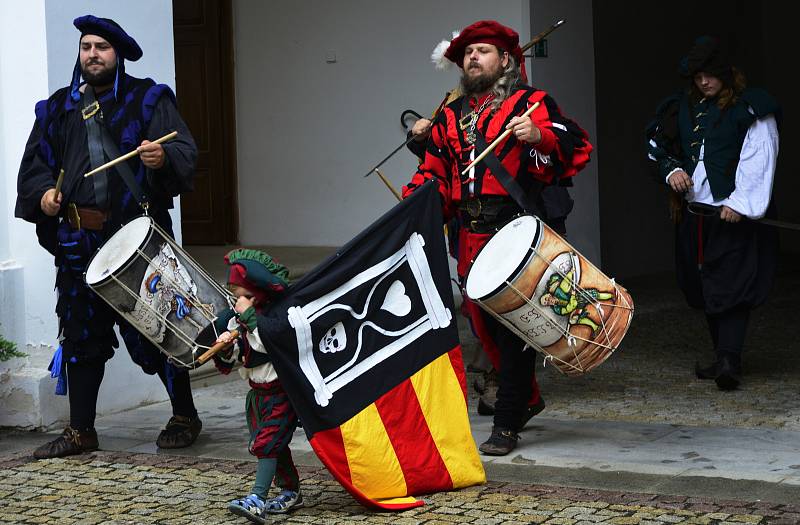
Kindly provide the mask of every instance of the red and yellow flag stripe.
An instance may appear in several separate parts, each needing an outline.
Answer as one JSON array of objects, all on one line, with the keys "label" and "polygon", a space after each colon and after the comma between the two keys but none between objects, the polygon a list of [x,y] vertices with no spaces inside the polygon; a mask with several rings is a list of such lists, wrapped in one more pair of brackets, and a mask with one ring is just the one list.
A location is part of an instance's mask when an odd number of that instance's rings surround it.
[{"label": "red and yellow flag stripe", "polygon": [[310,441],[318,456],[338,481],[364,506],[387,510],[402,510],[424,504],[412,496],[485,483],[485,474],[471,434],[467,410],[465,378],[460,346],[457,346],[382,396],[338,428],[316,433]]}]

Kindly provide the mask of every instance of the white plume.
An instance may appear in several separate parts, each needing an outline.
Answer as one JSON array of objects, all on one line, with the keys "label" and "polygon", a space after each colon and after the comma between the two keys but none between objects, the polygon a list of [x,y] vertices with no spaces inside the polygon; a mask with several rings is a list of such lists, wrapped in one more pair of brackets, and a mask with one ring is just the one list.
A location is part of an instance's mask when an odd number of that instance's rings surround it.
[{"label": "white plume", "polygon": [[[450,45],[451,41],[446,40],[442,40],[434,49],[431,55],[431,59],[437,69],[442,70],[448,69],[452,64],[452,62],[443,56]],[[453,31],[451,40],[456,38],[460,33],[460,31]]]}]

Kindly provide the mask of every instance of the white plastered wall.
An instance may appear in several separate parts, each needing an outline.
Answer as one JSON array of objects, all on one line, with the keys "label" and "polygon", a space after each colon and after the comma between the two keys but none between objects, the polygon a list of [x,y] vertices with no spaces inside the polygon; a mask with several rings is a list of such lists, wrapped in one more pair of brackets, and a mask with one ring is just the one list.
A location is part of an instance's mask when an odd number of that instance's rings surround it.
[{"label": "white plastered wall", "polygon": [[54,272],[52,258],[37,245],[33,226],[14,218],[17,174],[22,153],[33,122],[33,108],[36,101],[47,97],[47,69],[45,0],[34,0],[21,9],[19,5],[11,2],[0,3],[0,164],[0,183],[2,187],[0,210],[4,218],[0,233],[0,289],[2,293],[2,306],[0,310],[0,332],[31,357],[0,363],[0,425],[38,426],[44,420],[64,416],[66,403],[58,399],[43,403],[42,386],[48,354],[52,353],[57,327],[52,304]]},{"label": "white plastered wall", "polygon": [[[243,244],[337,246],[343,244],[397,202],[375,175],[364,178],[366,172],[406,139],[399,117],[404,109],[413,109],[427,117],[458,80],[459,68],[437,72],[429,58],[436,44],[477,19],[495,19],[518,30],[523,43],[561,17],[568,23],[551,36],[550,57],[533,62],[532,85],[551,91],[565,113],[594,134],[594,85],[591,2],[583,0],[563,5],[552,0],[512,1],[490,3],[474,0],[453,2],[414,0],[400,3],[308,0],[300,8],[297,2],[241,0],[234,3],[240,238]],[[594,162],[575,179],[576,212],[569,218],[570,240],[586,257],[600,264],[596,156]],[[416,168],[416,158],[404,149],[381,168],[397,190],[407,182]]]},{"label": "white plastered wall", "polygon": [[[303,2],[241,0],[234,3],[240,239],[243,244],[338,246],[345,243],[396,203],[396,199],[374,174],[364,179],[364,174],[406,139],[399,117],[406,108],[430,116],[448,90],[457,85],[460,70],[436,71],[430,59],[431,51],[441,40],[478,19],[495,19],[520,31],[522,41],[529,40],[529,6],[527,1],[488,2],[473,0],[454,2],[415,0],[392,2],[307,0]],[[406,150],[397,153],[381,170],[397,189],[409,181],[418,161]]]}]

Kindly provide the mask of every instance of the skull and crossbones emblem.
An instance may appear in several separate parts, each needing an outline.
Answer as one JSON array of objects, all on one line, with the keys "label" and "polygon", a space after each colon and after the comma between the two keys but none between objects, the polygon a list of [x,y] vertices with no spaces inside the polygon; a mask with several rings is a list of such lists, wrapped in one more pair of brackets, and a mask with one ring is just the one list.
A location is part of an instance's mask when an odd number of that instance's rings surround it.
[{"label": "skull and crossbones emblem", "polygon": [[335,353],[344,350],[347,344],[347,338],[344,326],[342,322],[338,322],[328,330],[321,339],[319,343],[319,350],[324,353]]}]

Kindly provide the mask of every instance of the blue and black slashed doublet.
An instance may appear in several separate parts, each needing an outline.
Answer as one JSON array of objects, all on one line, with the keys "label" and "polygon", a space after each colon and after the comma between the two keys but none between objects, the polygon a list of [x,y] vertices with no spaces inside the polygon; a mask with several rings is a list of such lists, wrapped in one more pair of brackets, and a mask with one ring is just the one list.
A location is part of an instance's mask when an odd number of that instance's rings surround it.
[{"label": "blue and black slashed doublet", "polygon": [[[84,178],[83,174],[91,169],[86,128],[81,113],[83,100],[74,101],[67,86],[36,105],[36,119],[25,149],[18,178],[18,193],[15,215],[36,224],[40,244],[54,254],[57,268],[56,287],[58,291],[57,311],[64,359],[79,360],[109,359],[118,343],[113,330],[114,322],[119,324],[121,333],[134,360],[149,373],[155,373],[164,366],[164,356],[126,323],[85,285],[83,274],[90,258],[122,225],[143,212],[114,168],[108,169],[108,219],[103,230],[73,229],[64,218],[69,202],[80,208],[97,208],[92,178]],[[153,140],[173,130],[179,131],[176,139],[163,145],[166,157],[165,165],[159,170],[148,170],[136,156],[127,162],[137,181],[149,198],[149,213],[162,228],[171,234],[172,226],[168,210],[173,207],[173,197],[191,189],[197,150],[189,130],[178,114],[174,95],[169,87],[151,80],[134,78],[126,74],[122,76],[117,94],[112,90],[97,96],[104,126],[122,154],[132,151],[145,139]],[[40,208],[41,196],[53,186],[61,168],[64,172],[60,217],[47,217]]]}]

